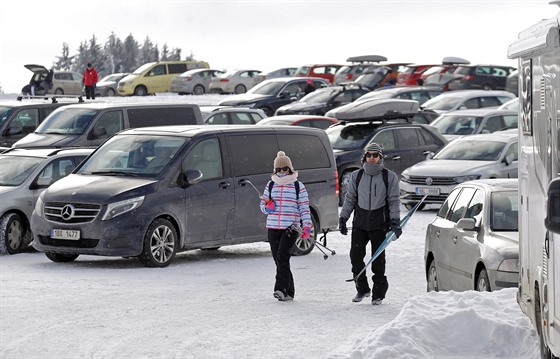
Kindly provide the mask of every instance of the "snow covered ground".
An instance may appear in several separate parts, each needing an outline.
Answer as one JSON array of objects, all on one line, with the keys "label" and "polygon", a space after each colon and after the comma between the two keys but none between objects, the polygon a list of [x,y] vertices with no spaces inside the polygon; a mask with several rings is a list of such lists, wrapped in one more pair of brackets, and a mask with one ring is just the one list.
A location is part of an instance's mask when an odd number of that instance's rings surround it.
[{"label": "snow covered ground", "polygon": [[[50,262],[43,254],[31,250],[17,255],[0,257],[0,359],[55,358],[175,358],[179,359],[232,358],[376,358],[512,358],[535,359],[539,357],[538,338],[516,303],[516,288],[493,293],[463,292],[427,293],[423,264],[424,237],[427,223],[435,217],[435,208],[429,208],[412,216],[401,237],[387,248],[387,274],[390,287],[383,305],[373,306],[366,300],[360,303],[350,302],[355,293],[354,285],[344,281],[352,276],[348,257],[350,238],[337,232],[329,234],[327,245],[337,253],[326,260],[317,248],[309,255],[291,259],[297,294],[293,302],[279,302],[273,298],[274,265],[267,242],[219,248],[215,251],[194,251],[181,253],[168,268],[146,269],[135,259],[80,256],[75,262],[63,264]],[[223,95],[183,96],[178,99],[190,102],[215,104]],[[149,100],[177,100],[177,96],[151,96]]]}]

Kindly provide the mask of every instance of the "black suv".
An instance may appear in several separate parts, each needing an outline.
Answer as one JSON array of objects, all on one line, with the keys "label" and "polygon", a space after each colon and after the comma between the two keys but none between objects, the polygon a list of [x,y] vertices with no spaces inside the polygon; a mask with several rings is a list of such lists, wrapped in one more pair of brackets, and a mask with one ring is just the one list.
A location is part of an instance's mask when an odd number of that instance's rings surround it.
[{"label": "black suv", "polygon": [[298,101],[282,106],[276,111],[275,115],[301,114],[306,115],[323,115],[328,111],[332,109],[352,102],[371,91],[358,85],[342,85],[340,86],[333,86],[317,90],[308,94]]},{"label": "black suv", "polygon": [[321,78],[309,77],[290,77],[288,78],[279,78],[266,80],[257,85],[244,94],[235,95],[228,97],[220,102],[219,105],[233,106],[255,108],[263,110],[267,116],[272,116],[278,108],[294,101],[301,99],[305,94],[304,90],[307,84],[307,79],[312,79],[314,87],[317,89],[331,85],[327,80]]},{"label": "black suv", "polygon": [[83,102],[82,98],[77,96],[75,100],[68,99],[67,102],[59,102],[56,97],[51,97],[44,99],[28,99],[20,97],[17,100],[0,102],[0,147],[10,147],[16,142],[35,130],[51,112],[59,107],[73,103]]},{"label": "black suv", "polygon": [[394,172],[400,177],[403,170],[425,159],[428,154],[437,152],[449,142],[433,127],[426,124],[424,116],[433,114],[429,112],[418,112],[419,107],[418,102],[409,100],[387,99],[371,99],[359,103],[355,102],[340,109],[334,116],[342,122],[329,127],[326,131],[334,152],[340,186],[339,205],[343,203],[348,181],[352,172],[362,167],[362,157],[365,147],[371,142],[375,142],[383,146],[384,162],[386,167]]}]

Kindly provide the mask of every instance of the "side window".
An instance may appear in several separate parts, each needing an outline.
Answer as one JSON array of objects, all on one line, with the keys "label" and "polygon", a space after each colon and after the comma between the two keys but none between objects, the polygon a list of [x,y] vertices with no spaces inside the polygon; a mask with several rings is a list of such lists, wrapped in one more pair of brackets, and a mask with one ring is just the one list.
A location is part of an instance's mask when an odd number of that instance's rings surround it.
[{"label": "side window", "polygon": [[56,109],[58,108],[54,107],[46,107],[44,108],[43,109],[44,117],[46,117]]},{"label": "side window", "polygon": [[234,124],[250,125],[255,123],[252,119],[249,113],[230,113],[231,117],[231,123]]},{"label": "side window", "polygon": [[406,99],[410,100],[411,98],[411,93],[401,93],[396,96],[396,98],[401,99]]},{"label": "side window", "polygon": [[412,92],[411,95],[411,99],[417,101],[421,104],[425,102],[430,99],[430,98],[426,92]]},{"label": "side window", "polygon": [[507,77],[508,73],[507,71],[502,68],[493,68],[493,76],[502,77]]},{"label": "side window", "polygon": [[227,115],[227,113],[219,113],[209,117],[205,122],[210,125],[227,124],[228,124]]},{"label": "side window", "polygon": [[484,133],[490,133],[498,131],[504,128],[505,127],[502,120],[502,116],[494,116],[489,118],[488,118],[483,127],[481,132]]},{"label": "side window", "polygon": [[438,138],[437,138],[427,130],[423,128],[419,128],[419,131],[425,145],[442,145],[442,141]]},{"label": "side window", "polygon": [[316,67],[313,69],[313,73],[318,74],[325,74],[326,72],[326,68],[324,67]]},{"label": "side window", "polygon": [[348,92],[346,91],[339,94],[333,99],[333,103],[337,106],[343,105],[352,102],[351,94]]},{"label": "side window", "polygon": [[94,131],[99,128],[105,128],[106,135],[99,137],[102,138],[106,138],[110,137],[123,129],[123,114],[121,110],[117,111],[111,111],[103,114],[94,126]]},{"label": "side window", "polygon": [[464,106],[468,109],[472,109],[479,108],[482,107],[479,105],[478,98],[472,98],[465,101],[462,106]]},{"label": "side window", "polygon": [[[279,150],[277,144],[276,136],[272,134],[259,134],[254,136],[242,135],[233,135],[227,137],[228,147],[233,164],[233,172],[235,177],[257,174],[273,173],[273,162]],[[288,149],[283,149],[292,160],[294,166],[298,169],[293,156]],[[251,146],[246,145],[251,142]],[[255,151],[256,147],[260,151]]]},{"label": "side window", "polygon": [[419,147],[420,143],[419,142],[418,134],[415,128],[400,128],[395,131],[397,135],[397,140],[400,149],[410,148],[414,148]]},{"label": "side window", "polygon": [[481,66],[476,68],[476,74],[479,75],[491,75],[492,73],[492,71],[490,67],[485,66]]},{"label": "side window", "polygon": [[516,114],[514,115],[504,115],[503,118],[504,123],[507,128],[518,128],[518,115]]},{"label": "side window", "polygon": [[251,75],[250,72],[246,71],[245,72],[241,72],[239,75],[239,77],[243,78],[247,78],[252,76]]},{"label": "side window", "polygon": [[453,222],[456,223],[459,219],[463,218],[464,214],[465,214],[468,206],[474,194],[475,189],[471,188],[464,188],[459,197],[455,202],[449,214],[448,219]]},{"label": "side window", "polygon": [[509,154],[513,154],[514,155],[514,159],[512,160],[517,161],[518,159],[518,143],[516,142],[510,145],[505,154],[506,158]]},{"label": "side window", "polygon": [[262,117],[258,114],[254,113],[250,113],[250,115],[252,119],[252,123],[256,123],[262,120],[264,118]]},{"label": "side window", "polygon": [[39,123],[39,109],[26,109],[17,113],[15,117],[11,122],[9,126],[11,132],[16,129],[21,129],[23,134],[28,134],[33,132],[37,127]]},{"label": "side window", "polygon": [[394,132],[393,130],[382,130],[377,134],[373,137],[372,141],[377,143],[381,145],[382,146],[384,150],[392,150],[396,149],[396,144]]},{"label": "side window", "polygon": [[62,158],[54,160],[50,163],[39,173],[38,178],[46,178],[50,179],[49,183],[51,184],[68,175],[76,166],[72,158]]},{"label": "side window", "polygon": [[281,92],[283,93],[287,93],[291,96],[296,96],[302,92],[302,90],[299,83],[291,83]]},{"label": "side window", "polygon": [[475,226],[480,226],[482,219],[482,214],[484,199],[485,198],[483,190],[476,190],[472,199],[468,206],[464,216],[464,218],[471,218],[475,219]]},{"label": "side window", "polygon": [[482,107],[496,107],[501,105],[501,103],[498,99],[497,97],[491,96],[485,96],[487,97],[482,97],[480,98]]},{"label": "side window", "polygon": [[187,106],[181,107],[158,106],[153,108],[133,108],[127,109],[127,114],[131,129],[132,128],[151,126],[184,125],[195,125],[197,120],[196,116],[192,107]]},{"label": "side window", "polygon": [[318,168],[328,168],[331,166],[330,157],[333,151],[325,147],[319,137],[306,135],[297,135],[279,134],[278,136],[279,148],[283,150],[291,159],[295,169],[298,170]]},{"label": "side window", "polygon": [[460,188],[456,188],[450,193],[445,201],[438,211],[437,216],[441,218],[447,218],[449,210],[452,206],[455,201],[461,190]]},{"label": "side window", "polygon": [[178,63],[180,64],[168,64],[168,73],[171,74],[180,74],[187,71],[187,65],[183,63]]},{"label": "side window", "polygon": [[191,169],[196,169],[202,172],[203,176],[203,181],[206,180],[219,178],[223,177],[223,169],[219,141],[217,138],[204,140],[194,146],[187,156],[184,161],[184,168]]},{"label": "side window", "polygon": [[164,64],[159,64],[161,65],[156,65],[152,70],[148,72],[147,76],[156,76],[165,75],[166,73],[166,65]]}]

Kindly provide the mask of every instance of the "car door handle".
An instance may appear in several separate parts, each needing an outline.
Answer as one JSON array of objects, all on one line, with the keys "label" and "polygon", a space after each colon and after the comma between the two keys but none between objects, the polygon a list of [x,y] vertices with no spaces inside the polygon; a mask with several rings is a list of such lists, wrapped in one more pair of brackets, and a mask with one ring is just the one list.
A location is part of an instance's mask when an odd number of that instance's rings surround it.
[{"label": "car door handle", "polygon": [[393,155],[392,160],[400,160],[401,158],[401,156],[394,156]]},{"label": "car door handle", "polygon": [[458,237],[453,237],[453,243],[456,244],[458,240]]},{"label": "car door handle", "polygon": [[218,184],[218,188],[219,187],[223,189],[229,188],[228,187],[232,184],[229,182],[222,182]]}]

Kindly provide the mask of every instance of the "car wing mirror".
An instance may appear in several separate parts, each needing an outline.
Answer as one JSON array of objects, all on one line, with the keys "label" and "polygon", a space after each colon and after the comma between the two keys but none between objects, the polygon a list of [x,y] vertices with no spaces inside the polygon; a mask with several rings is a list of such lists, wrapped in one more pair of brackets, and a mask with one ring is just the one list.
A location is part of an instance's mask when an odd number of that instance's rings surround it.
[{"label": "car wing mirror", "polygon": [[298,97],[294,96],[290,98],[291,103],[292,102],[295,102],[299,100]]},{"label": "car wing mirror", "polygon": [[39,177],[36,182],[37,188],[46,187],[47,187],[51,184],[52,180],[52,178],[46,177]]},{"label": "car wing mirror", "polygon": [[557,178],[550,182],[547,194],[547,215],[545,219],[545,227],[551,232],[558,234],[560,234],[560,178]]},{"label": "car wing mirror", "polygon": [[426,153],[425,152],[426,158],[427,159],[432,159],[435,155],[435,153],[431,151],[430,151]]},{"label": "car wing mirror", "polygon": [[100,138],[108,134],[105,127],[97,127],[93,129],[93,134],[94,138]]},{"label": "car wing mirror", "polygon": [[473,218],[463,218],[458,221],[456,226],[457,228],[458,229],[470,231],[475,231],[476,229],[475,225],[476,223],[475,219]]},{"label": "car wing mirror", "polygon": [[185,180],[186,178],[187,185],[193,185],[199,183],[202,179],[203,178],[203,174],[200,170],[196,169],[192,170],[186,170],[184,174]]},{"label": "car wing mirror", "polygon": [[15,127],[10,127],[7,134],[10,135],[14,135],[23,133],[23,127],[21,126],[13,126]]},{"label": "car wing mirror", "polygon": [[508,166],[512,164],[514,160],[514,156],[515,157],[513,153],[511,153],[507,155],[504,159],[505,164]]}]

